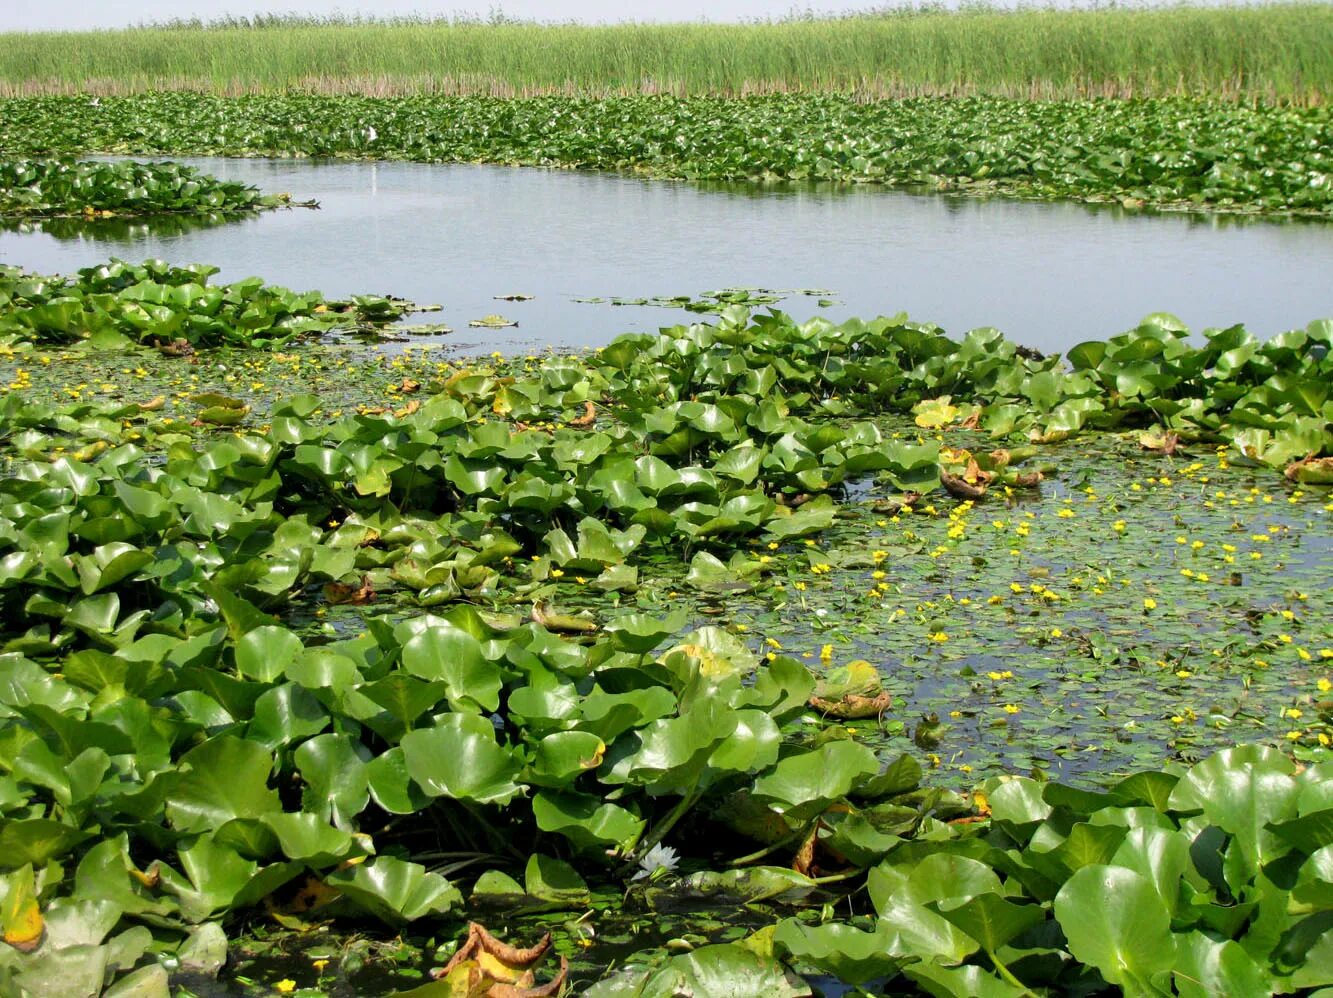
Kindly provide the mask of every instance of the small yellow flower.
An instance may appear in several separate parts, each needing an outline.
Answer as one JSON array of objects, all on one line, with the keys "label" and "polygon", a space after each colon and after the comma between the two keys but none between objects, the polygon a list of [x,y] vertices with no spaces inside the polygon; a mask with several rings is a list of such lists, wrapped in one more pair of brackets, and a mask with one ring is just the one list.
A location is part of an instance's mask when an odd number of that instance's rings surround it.
[{"label": "small yellow flower", "polygon": [[284,979],[275,983],[274,987],[280,994],[288,994],[292,992],[296,989],[296,981],[289,979]]},{"label": "small yellow flower", "polygon": [[1327,677],[1322,677],[1317,681],[1316,686],[1321,693],[1327,693],[1333,690],[1333,683]]},{"label": "small yellow flower", "polygon": [[947,642],[949,638],[948,634],[942,631],[937,631],[929,634],[928,637],[932,642],[941,643]]},{"label": "small yellow flower", "polygon": [[1061,629],[1057,628],[1052,628],[1050,631],[1050,636],[1053,638],[1058,638],[1062,637],[1062,633]]},{"label": "small yellow flower", "polygon": [[826,644],[821,647],[820,656],[821,661],[827,663],[831,661],[833,656],[833,644]]},{"label": "small yellow flower", "polygon": [[1021,708],[1017,705],[1011,703],[1009,704],[1005,704],[1003,709],[1007,714],[1012,715],[1019,713]]},{"label": "small yellow flower", "polygon": [[1157,608],[1157,604],[1155,600],[1151,598],[1144,598],[1143,603],[1145,611],[1155,610]]}]

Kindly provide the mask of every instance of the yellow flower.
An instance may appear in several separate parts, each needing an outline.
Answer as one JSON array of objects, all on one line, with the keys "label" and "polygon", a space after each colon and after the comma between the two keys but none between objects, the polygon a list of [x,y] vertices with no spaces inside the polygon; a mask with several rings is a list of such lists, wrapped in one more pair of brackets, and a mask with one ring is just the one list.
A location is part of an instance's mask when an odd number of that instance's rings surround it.
[{"label": "yellow flower", "polygon": [[1050,631],[1050,636],[1053,638],[1058,638],[1062,637],[1062,633],[1061,629],[1057,628],[1052,628]]},{"label": "yellow flower", "polygon": [[1003,709],[1007,714],[1012,715],[1019,713],[1021,709],[1018,705],[1012,704],[1005,704]]},{"label": "yellow flower", "polygon": [[1284,713],[1286,717],[1294,720],[1299,719],[1302,715],[1302,711],[1297,708],[1287,708]]},{"label": "yellow flower", "polygon": [[826,644],[821,647],[820,656],[821,661],[826,663],[832,661],[833,651],[833,644]]},{"label": "yellow flower", "polygon": [[937,631],[929,634],[928,637],[932,642],[941,643],[947,642],[949,640],[949,636],[944,631]]},{"label": "yellow flower", "polygon": [[1145,611],[1150,611],[1157,608],[1157,604],[1155,600],[1151,598],[1144,598],[1143,603]]},{"label": "yellow flower", "polygon": [[1072,509],[1068,508],[1063,508],[1056,514],[1060,518],[1072,518],[1076,515]]},{"label": "yellow flower", "polygon": [[561,569],[551,569],[550,573],[549,573],[552,578],[559,578],[563,577],[564,573]]},{"label": "yellow flower", "polygon": [[284,979],[277,982],[274,986],[275,990],[282,994],[288,994],[294,991],[297,985],[295,981],[290,979]]}]

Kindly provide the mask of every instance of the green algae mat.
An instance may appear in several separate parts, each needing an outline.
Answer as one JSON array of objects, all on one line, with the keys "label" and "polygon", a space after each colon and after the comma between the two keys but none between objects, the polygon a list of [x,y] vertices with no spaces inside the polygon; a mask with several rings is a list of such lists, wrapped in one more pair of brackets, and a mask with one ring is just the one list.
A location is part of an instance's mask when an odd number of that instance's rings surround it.
[{"label": "green algae mat", "polygon": [[589,355],[461,359],[419,349],[388,359],[353,338],[397,317],[399,304],[373,295],[341,303],[252,280],[214,286],[211,268],[111,262],[64,278],[0,269],[0,970],[0,992],[25,996],[211,994],[607,995],[881,993],[933,995],[1315,993],[1333,986],[1333,493],[1333,324],[1323,320],[1261,341],[1239,326],[1192,336],[1169,314],[1047,359],[983,329],[956,340],[904,317],[804,323],[719,302],[707,322],[624,337]]}]

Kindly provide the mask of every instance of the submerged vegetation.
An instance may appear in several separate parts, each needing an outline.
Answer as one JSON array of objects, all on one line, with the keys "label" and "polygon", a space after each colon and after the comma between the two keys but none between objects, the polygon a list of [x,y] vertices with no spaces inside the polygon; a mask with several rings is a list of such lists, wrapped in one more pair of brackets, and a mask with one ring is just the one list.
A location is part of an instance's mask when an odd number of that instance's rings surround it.
[{"label": "submerged vegetation", "polygon": [[227,98],[188,94],[152,94],[125,98],[55,97],[0,101],[0,150],[21,156],[96,152],[133,154],[350,157],[442,162],[483,162],[629,171],[662,177],[705,180],[847,182],[1047,199],[1117,200],[1131,207],[1299,214],[1326,217],[1333,211],[1332,111],[1328,106],[1303,109],[1178,100],[1033,102],[984,98],[862,102],[847,96],[791,95],[732,100],[643,97],[596,99],[556,97],[521,100],[432,97],[386,99],[300,95]]},{"label": "submerged vegetation", "polygon": [[746,24],[625,24],[598,26],[412,21],[343,23],[278,17],[204,27],[178,23],[118,31],[0,34],[0,90],[16,94],[196,89],[216,93],[275,92],[296,88],[328,92],[481,94],[506,97],[544,93],[734,95],[780,91],[835,90],[879,97],[988,94],[1022,98],[1139,97],[1181,95],[1320,103],[1327,100],[1333,77],[1333,12],[1325,3],[1284,3],[1259,6],[1006,10],[971,5],[959,12],[931,9],[849,17]]},{"label": "submerged vegetation", "polygon": [[[426,951],[447,979],[421,995],[561,980],[603,996],[698,992],[808,995],[807,978],[956,995],[1094,991],[1254,994],[1332,985],[1333,611],[1328,588],[1333,440],[1333,322],[1258,340],[1239,326],[1192,337],[1169,315],[1046,359],[983,329],[957,340],[903,317],[801,324],[718,302],[715,321],[625,337],[585,357],[358,360],[350,347],[300,343],[335,326],[321,298],[247,282],[212,288],[209,268],[111,262],[70,279],[0,274],[0,351],[8,366],[0,409],[0,828],[4,932],[0,982],[18,994],[164,993],[168,972],[216,974],[226,940],[255,911],[305,940],[327,925],[438,932]],[[602,939],[624,912],[665,910],[744,904],[747,924],[689,925],[679,938]],[[318,988],[342,958],[335,947],[269,984]],[[512,926],[507,947],[476,926],[455,953],[465,920]],[[393,303],[367,297],[361,311],[387,318]]]}]

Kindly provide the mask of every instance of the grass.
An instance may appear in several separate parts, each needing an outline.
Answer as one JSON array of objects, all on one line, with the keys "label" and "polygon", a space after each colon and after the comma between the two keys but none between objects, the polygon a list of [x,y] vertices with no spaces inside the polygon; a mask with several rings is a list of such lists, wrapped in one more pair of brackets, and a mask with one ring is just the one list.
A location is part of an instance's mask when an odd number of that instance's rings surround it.
[{"label": "grass", "polygon": [[229,94],[305,89],[331,93],[435,93],[513,96],[552,93],[723,95],[812,90],[850,91],[869,97],[987,93],[1023,98],[1120,97],[1205,94],[1235,99],[1323,103],[1333,81],[1333,5],[1321,2],[1241,7],[1079,10],[970,8],[961,12],[926,10],[742,24],[618,24],[609,26],[428,20],[352,21],[277,18],[206,25],[188,22],[94,32],[9,33],[0,35],[0,95],[193,89]]}]

